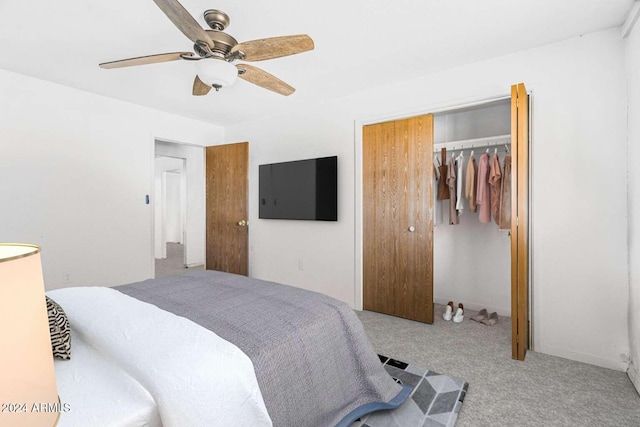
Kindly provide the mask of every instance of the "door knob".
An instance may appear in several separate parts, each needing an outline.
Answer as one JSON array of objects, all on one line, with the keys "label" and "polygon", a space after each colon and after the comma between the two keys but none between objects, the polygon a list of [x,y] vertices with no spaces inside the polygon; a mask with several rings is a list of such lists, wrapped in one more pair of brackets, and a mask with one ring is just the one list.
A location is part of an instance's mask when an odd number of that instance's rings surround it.
[{"label": "door knob", "polygon": [[414,226],[410,226],[408,229],[409,232],[413,232],[415,231],[415,227]]},{"label": "door knob", "polygon": [[240,220],[242,221],[238,221],[237,224],[239,226],[244,227],[248,225],[248,222],[245,220]]}]

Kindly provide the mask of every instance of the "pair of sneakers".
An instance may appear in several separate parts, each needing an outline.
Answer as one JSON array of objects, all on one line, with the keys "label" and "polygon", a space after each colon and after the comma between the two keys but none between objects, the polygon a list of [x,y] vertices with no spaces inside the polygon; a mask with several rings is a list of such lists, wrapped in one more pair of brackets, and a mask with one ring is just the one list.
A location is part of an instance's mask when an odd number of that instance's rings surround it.
[{"label": "pair of sneakers", "polygon": [[446,322],[451,320],[455,323],[461,323],[464,319],[464,307],[462,303],[459,303],[457,308],[454,314],[454,305],[453,301],[449,301],[447,305],[443,314],[443,318]]}]

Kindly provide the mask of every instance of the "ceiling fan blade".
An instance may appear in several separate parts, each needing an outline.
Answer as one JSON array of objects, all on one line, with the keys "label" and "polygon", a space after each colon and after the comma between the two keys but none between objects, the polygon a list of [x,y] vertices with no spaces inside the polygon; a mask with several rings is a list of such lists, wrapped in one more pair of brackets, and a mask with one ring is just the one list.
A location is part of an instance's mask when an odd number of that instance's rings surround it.
[{"label": "ceiling fan blade", "polygon": [[287,56],[309,51],[314,49],[314,42],[308,35],[302,34],[301,35],[283,36],[256,40],[240,43],[232,48],[231,53],[243,52],[244,56],[242,59],[248,61],[259,61]]},{"label": "ceiling fan blade", "polygon": [[235,66],[240,70],[239,77],[247,81],[279,94],[286,96],[288,96],[295,92],[295,88],[294,88],[283,81],[261,69],[247,64],[239,64]]},{"label": "ceiling fan blade", "polygon": [[196,75],[193,86],[193,89],[192,94],[195,96],[200,96],[207,95],[212,88],[211,86],[207,85],[200,80],[199,76]]},{"label": "ceiling fan blade", "polygon": [[99,64],[100,68],[109,69],[143,65],[156,63],[172,61],[194,56],[193,52],[174,52],[172,53],[168,53],[144,56],[108,62]]},{"label": "ceiling fan blade", "polygon": [[176,0],[153,0],[156,4],[180,31],[192,41],[196,43],[199,41],[207,44],[210,48],[214,48],[214,43],[207,33],[198,23],[188,11]]}]

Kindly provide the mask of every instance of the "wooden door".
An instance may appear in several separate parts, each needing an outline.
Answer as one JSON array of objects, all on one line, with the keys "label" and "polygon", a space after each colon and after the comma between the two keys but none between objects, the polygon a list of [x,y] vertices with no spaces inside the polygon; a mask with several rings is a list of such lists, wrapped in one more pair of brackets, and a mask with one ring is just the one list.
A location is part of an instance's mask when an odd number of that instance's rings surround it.
[{"label": "wooden door", "polygon": [[244,275],[248,275],[248,225],[247,221],[248,169],[248,142],[206,147],[206,269],[215,270]]},{"label": "wooden door", "polygon": [[512,359],[524,360],[529,343],[528,289],[529,273],[529,147],[529,100],[524,83],[511,86],[511,93],[512,186],[511,258],[512,332]]},{"label": "wooden door", "polygon": [[364,309],[433,324],[433,118],[432,114],[400,120],[366,126],[363,129],[363,267]]}]

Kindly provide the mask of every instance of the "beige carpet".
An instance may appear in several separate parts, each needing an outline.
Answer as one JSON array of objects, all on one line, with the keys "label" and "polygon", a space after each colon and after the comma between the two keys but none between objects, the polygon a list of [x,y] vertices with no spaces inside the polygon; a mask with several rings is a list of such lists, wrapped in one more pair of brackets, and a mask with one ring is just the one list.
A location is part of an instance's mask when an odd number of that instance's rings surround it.
[{"label": "beige carpet", "polygon": [[190,270],[202,270],[205,266],[199,266],[188,268],[185,267],[184,262],[184,245],[177,243],[167,243],[167,258],[163,259],[155,259],[155,277],[158,278],[178,275]]},{"label": "beige carpet", "polygon": [[524,362],[511,360],[511,318],[500,317],[498,324],[490,327],[467,319],[476,312],[468,311],[462,324],[447,323],[440,317],[445,307],[436,305],[436,320],[433,326],[371,312],[357,312],[375,349],[379,353],[447,375],[469,381],[469,387],[456,427],[480,426],[640,426],[640,397],[625,373],[529,351]]}]

